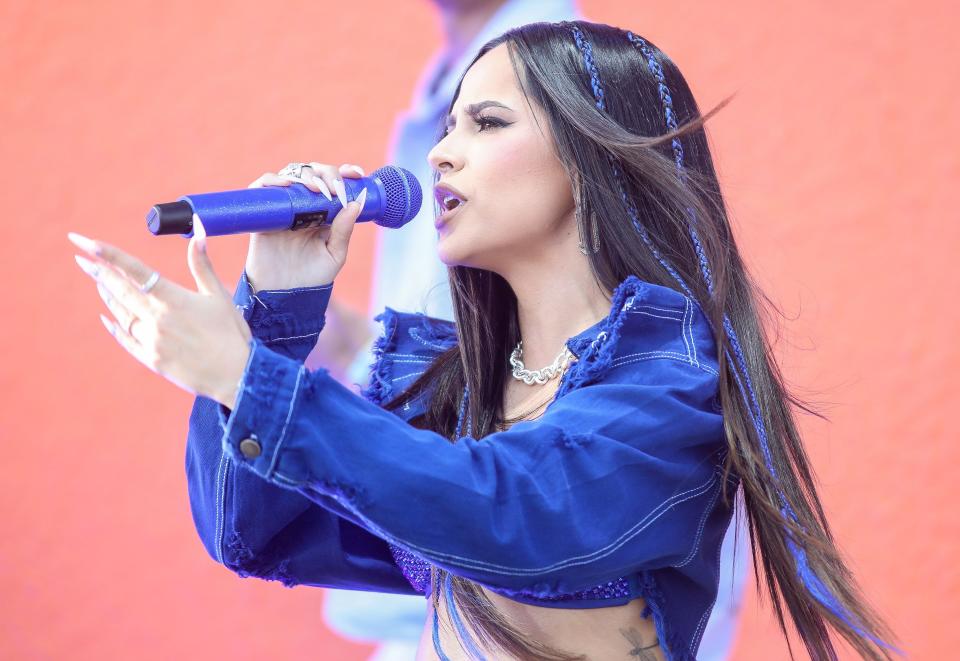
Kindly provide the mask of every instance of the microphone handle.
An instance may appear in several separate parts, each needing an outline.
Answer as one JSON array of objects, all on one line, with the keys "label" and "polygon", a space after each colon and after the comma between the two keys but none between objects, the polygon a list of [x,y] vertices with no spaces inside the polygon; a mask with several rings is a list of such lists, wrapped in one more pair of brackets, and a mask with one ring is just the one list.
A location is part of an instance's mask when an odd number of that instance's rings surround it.
[{"label": "microphone handle", "polygon": [[386,204],[386,192],[380,178],[367,177],[361,180],[342,179],[347,195],[343,203],[337,196],[330,201],[321,193],[316,193],[299,183],[292,183],[288,186],[271,186],[205,193],[182,196],[175,202],[154,205],[147,216],[147,228],[154,234],[181,234],[187,238],[193,237],[193,213],[198,215],[208,236],[284,230],[296,230],[330,223],[347,202],[354,200],[363,188],[368,189],[363,211],[356,222],[377,220]]}]

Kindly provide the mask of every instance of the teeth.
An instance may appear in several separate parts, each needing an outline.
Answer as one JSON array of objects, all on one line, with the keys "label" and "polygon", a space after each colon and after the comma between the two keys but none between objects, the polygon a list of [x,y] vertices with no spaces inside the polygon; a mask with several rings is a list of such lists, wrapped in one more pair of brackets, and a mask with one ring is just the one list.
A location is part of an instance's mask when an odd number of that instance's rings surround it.
[{"label": "teeth", "polygon": [[453,209],[461,203],[460,199],[454,196],[449,196],[444,199],[444,205],[447,210]]}]

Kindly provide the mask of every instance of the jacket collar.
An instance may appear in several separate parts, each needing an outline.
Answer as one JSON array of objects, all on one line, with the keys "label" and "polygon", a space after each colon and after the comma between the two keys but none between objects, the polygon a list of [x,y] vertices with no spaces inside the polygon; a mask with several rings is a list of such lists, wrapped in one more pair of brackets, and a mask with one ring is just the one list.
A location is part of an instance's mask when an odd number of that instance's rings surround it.
[{"label": "jacket collar", "polygon": [[610,311],[607,316],[567,340],[566,346],[581,360],[584,352],[588,350],[591,344],[607,343],[616,344],[626,314],[636,302],[638,297],[642,299],[647,288],[654,286],[641,280],[636,275],[628,275],[613,292]]},{"label": "jacket collar", "polygon": [[[577,357],[580,371],[593,364],[593,369],[600,371],[611,361],[620,341],[622,332],[630,333],[631,325],[625,326],[630,311],[641,304],[652,305],[686,314],[685,309],[690,303],[682,293],[670,288],[645,281],[634,275],[628,275],[612,292],[610,311],[607,316],[567,339],[566,346]],[[382,320],[391,327],[386,335],[393,335],[397,329],[392,329],[401,319],[399,331],[407,335],[417,344],[440,353],[458,342],[457,329],[453,321],[428,316],[422,313],[405,313],[394,310],[388,306],[375,320]]]}]

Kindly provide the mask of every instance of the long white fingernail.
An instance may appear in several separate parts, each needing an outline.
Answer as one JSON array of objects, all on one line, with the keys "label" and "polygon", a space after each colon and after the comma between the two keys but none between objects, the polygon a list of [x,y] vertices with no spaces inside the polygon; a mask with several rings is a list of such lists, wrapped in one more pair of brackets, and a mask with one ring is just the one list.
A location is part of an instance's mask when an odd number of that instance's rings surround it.
[{"label": "long white fingernail", "polygon": [[365,203],[366,196],[367,192],[367,188],[364,188],[354,201],[359,204],[358,215],[362,213]]},{"label": "long white fingernail", "polygon": [[350,165],[349,164],[348,169],[356,173],[360,176],[365,176],[365,171],[364,173],[363,169],[356,165]]},{"label": "long white fingernail", "polygon": [[105,303],[109,304],[111,297],[105,287],[98,281],[96,286],[101,297]]},{"label": "long white fingernail", "polygon": [[342,180],[337,177],[334,181],[334,187],[336,191],[338,198],[344,208],[349,202],[347,199],[347,195],[344,184]]},{"label": "long white fingernail", "polygon": [[198,240],[202,240],[206,238],[206,231],[198,214],[194,213],[192,217],[193,225],[193,229],[194,235],[198,236]]},{"label": "long white fingernail", "polygon": [[95,241],[77,233],[72,232],[68,232],[67,236],[70,241],[85,251],[92,254],[99,254],[99,250]]},{"label": "long white fingernail", "polygon": [[320,192],[326,196],[329,201],[332,201],[332,197],[328,187],[322,178],[317,176],[313,176],[313,181],[318,188],[320,188]]},{"label": "long white fingernail", "polygon": [[98,267],[92,262],[78,255],[75,255],[75,259],[78,264],[82,270],[92,277],[96,278],[98,274]]},{"label": "long white fingernail", "polygon": [[107,330],[113,335],[115,334],[114,328],[112,323],[108,320],[106,316],[101,313],[99,316],[101,321]]}]

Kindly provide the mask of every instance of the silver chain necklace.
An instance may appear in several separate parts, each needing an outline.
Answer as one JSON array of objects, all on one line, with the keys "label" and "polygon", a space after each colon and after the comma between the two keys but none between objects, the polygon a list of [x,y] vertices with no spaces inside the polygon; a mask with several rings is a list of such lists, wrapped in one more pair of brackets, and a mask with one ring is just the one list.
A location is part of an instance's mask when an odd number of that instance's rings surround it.
[{"label": "silver chain necklace", "polygon": [[526,369],[521,359],[522,351],[522,339],[510,355],[509,362],[513,368],[512,373],[513,378],[523,381],[527,385],[537,384],[542,385],[562,373],[570,359],[573,355],[565,344],[560,353],[550,365],[539,370],[530,370]]}]

